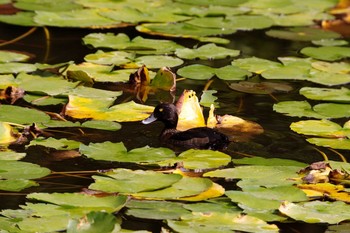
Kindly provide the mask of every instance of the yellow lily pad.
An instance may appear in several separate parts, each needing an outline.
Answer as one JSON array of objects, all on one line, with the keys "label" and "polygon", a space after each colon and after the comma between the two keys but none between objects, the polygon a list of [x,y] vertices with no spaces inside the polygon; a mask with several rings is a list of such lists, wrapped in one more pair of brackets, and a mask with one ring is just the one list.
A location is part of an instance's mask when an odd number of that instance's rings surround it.
[{"label": "yellow lily pad", "polygon": [[13,136],[12,129],[12,128],[10,124],[4,122],[0,122],[0,144],[7,144],[15,141],[17,139]]}]

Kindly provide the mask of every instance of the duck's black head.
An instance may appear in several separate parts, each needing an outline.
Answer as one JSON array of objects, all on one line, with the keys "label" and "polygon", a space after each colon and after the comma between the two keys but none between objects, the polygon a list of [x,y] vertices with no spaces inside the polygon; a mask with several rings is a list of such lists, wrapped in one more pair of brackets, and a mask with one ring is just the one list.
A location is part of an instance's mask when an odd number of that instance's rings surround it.
[{"label": "duck's black head", "polygon": [[178,120],[178,116],[176,106],[173,104],[166,103],[162,103],[155,107],[155,108],[153,112],[149,117],[142,121],[143,124],[148,124],[158,120],[158,121],[162,121],[165,125],[165,127],[170,129],[172,128],[176,128],[176,127]]}]

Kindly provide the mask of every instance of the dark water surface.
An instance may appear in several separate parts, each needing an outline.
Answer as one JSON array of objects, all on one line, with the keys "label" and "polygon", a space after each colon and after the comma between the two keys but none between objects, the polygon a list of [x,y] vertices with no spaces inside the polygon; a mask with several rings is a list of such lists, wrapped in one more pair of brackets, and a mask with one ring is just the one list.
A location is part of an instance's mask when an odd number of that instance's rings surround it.
[{"label": "dark water surface", "polygon": [[[272,105],[278,101],[303,99],[297,92],[304,85],[313,86],[309,83],[292,81],[288,82],[294,89],[289,93],[279,93],[271,95],[256,95],[242,93],[229,89],[226,81],[215,79],[209,89],[219,90],[216,95],[221,107],[215,111],[218,115],[229,114],[259,123],[265,130],[264,134],[255,137],[247,142],[232,143],[226,152],[234,158],[241,158],[243,153],[262,157],[285,158],[296,160],[308,163],[323,160],[321,154],[305,141],[304,137],[292,132],[289,128],[290,123],[299,119],[286,116],[273,112]],[[23,51],[35,55],[30,62],[48,63],[52,64],[69,61],[82,62],[85,55],[96,51],[83,45],[81,38],[89,33],[97,31],[81,29],[69,29],[49,28],[51,42],[47,43],[43,28],[37,28],[33,34],[15,43],[1,47],[2,50],[14,50]],[[66,129],[73,134],[61,133],[55,133],[55,137],[65,137],[87,143],[92,142],[113,141],[117,142],[122,141],[129,150],[148,145],[154,147],[160,146],[158,136],[162,127],[160,123],[145,125],[137,123],[122,123],[122,129],[115,132],[84,130],[84,136],[76,130]],[[307,42],[293,42],[265,37],[263,30],[253,32],[240,32],[228,37],[232,42],[225,47],[241,50],[241,57],[249,57],[254,56],[262,58],[273,59],[280,56],[292,56],[297,54],[299,49],[306,46]],[[50,192],[79,191],[89,185],[92,181],[88,172],[80,176],[73,173],[66,174],[58,173],[46,179],[41,179],[39,187],[27,189],[21,193],[1,193],[0,209],[12,208],[17,209],[19,204],[24,204],[26,193],[35,192]],[[56,172],[79,171],[88,171],[100,169],[105,169],[126,165],[113,163],[92,161],[82,157],[60,161],[56,161],[52,157],[52,152],[35,146],[26,151],[27,155],[24,160],[36,163],[49,168]],[[321,225],[299,224],[280,224],[284,232],[324,232],[325,226]],[[4,25],[0,25],[0,43],[14,38],[29,30],[28,28]],[[180,95],[184,89],[193,89],[199,97],[206,83],[203,81],[185,80],[177,83],[176,97]],[[145,224],[156,233],[159,229],[159,221],[140,222],[140,220],[130,219],[125,224],[131,227],[137,224]],[[130,28],[125,29],[103,30],[101,32],[111,31],[115,33],[123,32],[132,37],[137,35],[148,36],[137,32]],[[216,61],[203,61],[203,64],[208,64],[215,67],[219,67],[229,64],[232,59],[224,59]],[[176,39],[177,43],[191,47],[199,42],[192,40],[182,40]],[[339,160],[338,156],[329,150],[321,148],[331,160]],[[151,105],[156,105],[157,101],[152,95],[146,104]],[[98,88],[108,88],[102,84],[99,84]],[[126,94],[119,98],[130,98]],[[25,150],[21,147],[15,149],[19,151]],[[59,113],[61,109],[53,109]],[[348,152],[341,151],[345,156]]]}]

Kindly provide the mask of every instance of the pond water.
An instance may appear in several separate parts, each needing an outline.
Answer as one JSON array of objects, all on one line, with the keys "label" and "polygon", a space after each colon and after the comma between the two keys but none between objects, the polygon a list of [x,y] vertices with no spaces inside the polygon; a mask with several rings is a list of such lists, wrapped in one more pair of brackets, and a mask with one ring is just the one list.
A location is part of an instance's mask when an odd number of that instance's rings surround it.
[{"label": "pond water", "polygon": [[[221,107],[216,110],[219,115],[229,114],[256,122],[264,128],[264,133],[253,137],[249,141],[231,143],[225,152],[235,158],[242,158],[247,154],[253,156],[259,156],[269,158],[286,158],[308,163],[323,160],[322,155],[313,146],[306,142],[304,137],[291,131],[288,126],[297,118],[285,116],[272,110],[272,105],[280,101],[305,99],[297,92],[306,84],[310,86],[318,86],[304,81],[282,81],[293,87],[293,90],[287,93],[282,92],[269,95],[249,94],[232,90],[228,86],[229,81],[214,79],[210,88],[218,91],[217,96]],[[14,146],[15,151],[26,151],[27,155],[23,160],[41,165],[57,172],[47,178],[40,179],[40,187],[30,188],[18,193],[2,192],[1,197],[0,209],[15,209],[25,202],[25,195],[32,192],[75,192],[87,187],[92,181],[91,174],[82,172],[119,167],[130,167],[130,165],[106,162],[93,161],[83,157],[57,161],[52,156],[52,151],[39,147],[34,147],[27,150],[23,147]],[[96,51],[82,44],[81,38],[92,32],[91,30],[81,29],[69,29],[49,28],[51,44],[47,45],[43,29],[38,28],[34,33],[19,41],[2,47],[1,49],[22,51],[35,55],[31,62],[55,64],[72,60],[76,63],[82,62],[85,55]],[[160,147],[159,137],[162,123],[143,125],[139,122],[133,123],[121,123],[122,127],[119,131],[111,132],[95,130],[84,130],[84,135],[77,130],[67,129],[62,132],[52,132],[57,139],[63,137],[87,143],[108,141],[117,142],[122,141],[129,150],[148,145],[152,147]],[[224,37],[231,41],[225,47],[242,51],[240,57],[257,57],[275,60],[277,57],[298,55],[300,49],[310,45],[310,42],[296,42],[271,38],[267,38],[263,30],[257,30],[250,32],[240,32]],[[308,224],[302,223],[294,224],[278,224],[284,232],[322,232],[326,229],[326,225]],[[207,82],[187,79],[177,82],[176,97],[180,95],[184,89],[194,90],[199,96]],[[1,40],[10,40],[26,32],[28,28],[4,25],[0,24]],[[128,217],[128,221],[122,224],[132,229],[139,229],[139,224],[155,232],[159,231],[160,221],[144,221]],[[132,28],[104,30],[92,30],[96,32],[123,32],[128,34],[131,38],[140,35],[149,38],[157,38],[157,37],[141,34]],[[201,63],[215,67],[221,67],[230,63],[232,59],[227,59],[200,61]],[[177,43],[191,47],[197,44],[197,41],[189,39],[175,39]],[[339,160],[338,156],[331,151],[324,148],[320,148],[331,160]],[[159,101],[151,95],[146,104],[155,106]],[[106,89],[113,89],[113,85],[99,84],[95,87]],[[124,94],[117,99],[126,100],[134,97],[129,94]],[[50,109],[58,113],[61,109]],[[349,154],[346,150],[342,152],[345,156]],[[135,164],[133,168],[142,168]],[[68,173],[83,171],[80,173]],[[176,72],[177,68],[172,70]]]}]

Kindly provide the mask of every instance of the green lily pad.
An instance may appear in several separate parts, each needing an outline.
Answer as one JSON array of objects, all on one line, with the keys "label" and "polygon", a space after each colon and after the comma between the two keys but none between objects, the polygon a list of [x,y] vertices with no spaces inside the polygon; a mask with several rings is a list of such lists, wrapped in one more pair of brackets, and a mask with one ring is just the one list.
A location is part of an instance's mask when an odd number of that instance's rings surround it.
[{"label": "green lily pad", "polygon": [[179,156],[174,159],[174,162],[180,162],[184,168],[188,169],[195,170],[211,169],[220,167],[225,166],[231,161],[231,157],[228,155],[224,153],[218,151],[206,150],[199,150],[191,149],[181,153]]},{"label": "green lily pad", "polygon": [[254,57],[250,57],[252,58],[247,58],[235,59],[231,64],[242,69],[244,69],[254,73],[260,74],[267,70],[280,67],[282,66],[280,63],[271,61],[270,60]]},{"label": "green lily pad", "polygon": [[167,148],[153,148],[149,147],[137,148],[132,150],[128,152],[123,143],[102,142],[104,143],[91,143],[87,146],[82,144],[80,146],[80,152],[90,158],[97,160],[101,160],[121,162],[146,163],[155,164],[163,161],[168,160],[175,157],[175,155],[173,151]]},{"label": "green lily pad", "polygon": [[178,57],[185,59],[197,59],[195,58],[204,59],[219,59],[229,57],[235,57],[239,55],[240,51],[238,50],[227,49],[227,48],[217,46],[212,43],[210,43],[195,49],[191,49],[185,48],[176,50],[175,53]]},{"label": "green lily pad", "polygon": [[306,101],[284,101],[273,105],[273,110],[279,113],[280,113],[284,114],[288,116],[299,117],[304,117],[321,118],[325,118],[327,117],[313,110],[311,105]]},{"label": "green lily pad", "polygon": [[246,76],[250,76],[252,74],[251,73],[245,70],[232,66],[227,66],[219,68],[214,68],[204,65],[199,64],[195,64],[193,65],[186,66],[182,68],[181,68],[177,71],[178,75],[188,78],[198,80],[207,80],[211,78],[215,75],[221,79],[226,80],[244,80]]},{"label": "green lily pad", "polygon": [[[163,24],[159,23],[147,24],[148,23],[137,26],[136,28],[138,31],[150,34],[174,37],[178,37],[198,39],[199,40],[209,42],[214,42],[214,43],[218,42],[215,38],[211,38],[207,36],[219,35],[226,34],[231,34],[236,32],[235,29],[230,29],[223,31],[218,28],[207,28],[197,27],[193,25],[185,23],[179,23]],[[221,44],[223,42],[227,43],[227,41],[220,40]]]},{"label": "green lily pad", "polygon": [[213,95],[217,93],[217,91],[215,90],[204,90],[200,98],[200,105],[202,106],[209,107],[213,104],[217,109],[219,107],[219,103],[218,103],[215,101],[219,98]]},{"label": "green lily pad", "polygon": [[50,170],[46,168],[42,167],[39,166],[39,165],[26,162],[19,161],[3,160],[0,165],[0,175],[1,179],[6,179],[10,180],[15,179],[35,179],[40,178],[46,176],[50,174]]},{"label": "green lily pad", "polygon": [[320,40],[315,40],[311,42],[314,44],[320,46],[339,46],[348,45],[348,42],[346,40],[342,40],[338,39],[337,40],[333,39],[322,39]]},{"label": "green lily pad", "polygon": [[313,107],[314,111],[329,118],[336,118],[349,117],[350,115],[350,104],[346,104],[328,103],[322,103],[317,105],[316,105]]},{"label": "green lily pad", "polygon": [[58,150],[73,150],[79,148],[79,147],[81,143],[77,141],[71,140],[69,140],[65,138],[60,139],[56,139],[51,137],[46,139],[47,138],[42,138],[40,137],[30,141],[29,147],[32,146],[42,146],[55,149]]},{"label": "green lily pad", "polygon": [[44,218],[30,217],[32,218],[26,218],[21,221],[17,223],[18,227],[22,230],[21,232],[25,231],[30,232],[54,232],[61,231],[65,230],[69,220],[69,216],[63,215],[59,216],[52,216]]},{"label": "green lily pad", "polygon": [[350,57],[350,48],[346,47],[328,46],[324,47],[309,47],[303,48],[300,52],[303,54],[316,59],[330,61],[334,61]]},{"label": "green lily pad", "polygon": [[208,215],[194,212],[190,215],[183,216],[181,220],[168,220],[167,222],[170,227],[177,232],[204,232],[202,233],[219,232],[228,233],[233,231],[254,232],[268,233],[269,232],[278,232],[277,226],[272,224],[268,224],[264,221],[254,217],[248,216],[243,216],[238,214],[232,213],[215,213]]},{"label": "green lily pad", "polygon": [[[24,179],[16,179],[0,180],[0,190],[2,190],[12,192],[18,192],[24,189],[35,186],[39,186],[38,185],[35,181],[25,179],[25,176]],[[1,172],[0,174],[1,176]]]},{"label": "green lily pad", "polygon": [[95,53],[86,55],[84,58],[85,61],[97,64],[106,65],[114,65],[119,66],[130,62],[135,56],[135,54],[121,51],[104,52],[100,50]]},{"label": "green lily pad", "polygon": [[341,138],[307,138],[309,139],[305,139],[310,143],[318,146],[329,147],[335,149],[350,150],[350,141],[349,139]]},{"label": "green lily pad", "polygon": [[112,20],[99,15],[99,9],[77,9],[79,10],[66,11],[56,12],[40,11],[36,11],[36,14],[34,20],[37,24],[43,25],[61,27],[107,27],[115,26],[119,23]]},{"label": "green lily pad", "polygon": [[65,0],[58,2],[47,0],[41,1],[43,0],[20,0],[13,4],[16,8],[29,11],[67,11],[74,10],[82,8],[82,6],[75,3],[69,0]]},{"label": "green lily pad", "polygon": [[67,103],[69,99],[65,98],[57,98],[50,96],[37,95],[33,95],[28,93],[26,93],[23,98],[26,102],[30,103],[33,105],[39,106],[58,105],[63,105]]},{"label": "green lily pad", "polygon": [[350,101],[350,91],[349,89],[345,87],[341,87],[340,89],[326,88],[308,87],[304,87],[299,90],[300,94],[308,98],[308,99],[326,101],[332,101],[349,103]]},{"label": "green lily pad", "polygon": [[[176,0],[176,2],[179,2],[193,5],[208,6],[213,5],[213,1],[211,0]],[[234,1],[228,0],[217,0],[219,1],[215,1],[215,5],[224,6],[229,6],[233,7],[238,6],[243,3],[247,1],[248,0],[232,0]]]},{"label": "green lily pad", "polygon": [[346,74],[350,72],[350,64],[345,62],[331,62],[319,61],[315,61],[317,62],[312,62],[312,64],[311,64],[313,68],[318,70],[330,73],[341,74]]},{"label": "green lily pad", "polygon": [[335,39],[340,37],[340,35],[334,32],[315,28],[307,27],[294,27],[296,28],[282,29],[271,29],[265,33],[269,36],[283,39],[301,41],[308,41],[324,39]]},{"label": "green lily pad", "polygon": [[[102,174],[106,176],[93,176],[95,182],[88,187],[91,189],[113,193],[127,193],[125,194],[139,193],[145,191],[152,191],[166,188],[177,182],[182,179],[182,176],[178,174],[164,174],[159,172],[151,171],[136,170],[134,171],[126,169],[115,169],[104,174]],[[157,180],[157,182],[153,181]]]},{"label": "green lily pad", "polygon": [[12,62],[8,62],[10,63],[2,63],[0,66],[0,74],[7,74],[25,72],[32,72],[36,70],[37,69],[35,65],[34,64],[24,63]]},{"label": "green lily pad", "polygon": [[97,129],[101,130],[116,131],[120,129],[121,129],[121,124],[117,123],[119,122],[103,121],[94,120],[90,120],[81,124],[82,127],[89,128]]},{"label": "green lily pad", "polygon": [[83,42],[87,45],[90,45],[96,48],[107,48],[119,50],[131,51],[135,53],[142,54],[168,54],[173,52],[177,49],[183,48],[184,47],[170,40],[160,39],[151,39],[145,38],[138,36],[131,40],[126,34],[120,33],[116,35],[111,33],[90,33],[83,38]]},{"label": "green lily pad", "polygon": [[[24,73],[20,73],[16,78],[16,82],[20,88],[24,89],[25,91],[33,93],[46,94],[53,96],[61,94],[69,91],[76,87],[78,83],[69,82],[66,80],[62,78],[55,76],[48,77],[44,77],[37,75],[33,75]],[[37,84],[40,83],[40,85]]]},{"label": "green lily pad", "polygon": [[67,232],[72,233],[81,233],[102,232],[111,232],[114,230],[116,223],[117,225],[117,220],[113,214],[109,213],[101,212],[96,212],[94,211],[89,213],[85,216],[80,219],[70,219],[67,228]]},{"label": "green lily pad", "polygon": [[183,60],[180,59],[175,57],[169,56],[163,56],[159,55],[157,56],[153,56],[149,55],[151,56],[145,56],[137,57],[131,64],[131,65],[134,64],[138,66],[136,67],[140,67],[144,65],[149,68],[152,69],[160,68],[165,67],[175,67],[180,65],[183,64]]},{"label": "green lily pad", "polygon": [[107,210],[112,210],[116,211],[120,209],[125,205],[127,198],[128,197],[120,195],[116,196],[110,196],[98,197],[90,195],[79,193],[32,193],[28,195],[27,194],[27,198],[50,203],[62,206],[79,207],[95,207],[104,208]]},{"label": "green lily pad", "polygon": [[241,213],[241,209],[228,200],[225,199],[225,201],[221,201],[215,202],[215,200],[211,200],[206,202],[200,202],[188,204],[184,204],[184,208],[185,208],[192,211],[193,212],[202,212],[203,214],[208,213],[212,213],[216,212],[223,213],[225,212],[230,213]]},{"label": "green lily pad", "polygon": [[190,177],[184,177],[175,183],[171,186],[170,187],[154,191],[145,192],[141,192],[136,194],[134,194],[134,196],[140,198],[165,199],[176,199],[184,197],[194,196],[199,194],[207,190],[211,187],[213,183],[210,179],[204,178],[194,177],[196,178]]},{"label": "green lily pad", "polygon": [[31,57],[23,53],[11,51],[0,51],[0,63],[13,62],[17,62],[26,61]]},{"label": "green lily pad", "polygon": [[41,123],[47,122],[51,119],[48,115],[43,112],[33,109],[23,107],[8,105],[1,105],[0,108],[0,121],[4,122],[8,122],[20,124],[24,124]]},{"label": "green lily pad", "polygon": [[346,203],[337,201],[335,202],[330,202],[312,201],[314,202],[296,203],[298,204],[287,202],[284,203],[280,206],[279,211],[288,216],[294,219],[310,223],[320,223],[337,224],[342,221],[350,219],[350,207]]},{"label": "green lily pad", "polygon": [[[292,185],[296,182],[290,179],[297,177],[297,173],[301,168],[298,166],[272,166],[252,165],[250,166],[241,166],[233,168],[221,169],[216,170],[208,172],[203,175],[205,177],[216,177],[228,179],[243,179],[243,181],[250,181],[249,184],[250,187],[256,187],[260,186],[271,187],[286,185]],[[246,188],[249,186],[245,186]]]},{"label": "green lily pad", "polygon": [[35,13],[33,12],[20,11],[15,14],[8,15],[4,14],[1,14],[0,17],[0,22],[6,23],[9,24],[24,26],[38,26],[38,24],[34,22],[33,17],[34,19]]},{"label": "green lily pad", "polygon": [[182,216],[191,213],[183,207],[183,204],[174,202],[164,201],[144,201],[132,200],[128,202],[126,214],[139,218],[148,219],[155,219],[159,220],[168,219],[178,219]]},{"label": "green lily pad", "polygon": [[0,160],[19,160],[25,157],[26,155],[26,153],[14,152],[16,151],[8,150],[3,150],[5,151],[0,151]]},{"label": "green lily pad", "polygon": [[225,194],[227,196],[231,199],[232,202],[237,203],[238,203],[239,207],[243,209],[254,209],[256,213],[257,212],[260,212],[270,210],[274,210],[279,208],[281,202],[279,200],[275,200],[268,198],[268,199],[255,196],[249,192],[235,191],[226,191]]}]

